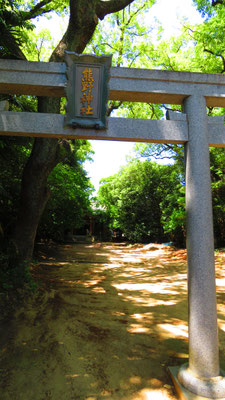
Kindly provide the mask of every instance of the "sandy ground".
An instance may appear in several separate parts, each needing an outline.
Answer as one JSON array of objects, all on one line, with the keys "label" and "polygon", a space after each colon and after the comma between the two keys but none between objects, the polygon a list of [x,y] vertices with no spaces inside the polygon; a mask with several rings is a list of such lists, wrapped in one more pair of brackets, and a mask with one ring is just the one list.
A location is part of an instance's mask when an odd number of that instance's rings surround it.
[{"label": "sandy ground", "polygon": [[[52,246],[46,255],[45,248],[39,247],[40,263],[33,268],[33,274],[41,287],[34,297],[29,299],[14,312],[13,318],[6,320],[1,329],[0,400],[6,400],[139,400],[175,400],[176,398],[167,370],[167,366],[180,365],[188,360],[187,300],[186,285],[186,250],[173,250],[169,247],[160,245],[134,246],[110,244],[81,244]],[[225,370],[225,295],[224,291],[225,279],[225,257],[223,252],[217,255],[218,308],[220,345],[221,349],[221,365]]]}]

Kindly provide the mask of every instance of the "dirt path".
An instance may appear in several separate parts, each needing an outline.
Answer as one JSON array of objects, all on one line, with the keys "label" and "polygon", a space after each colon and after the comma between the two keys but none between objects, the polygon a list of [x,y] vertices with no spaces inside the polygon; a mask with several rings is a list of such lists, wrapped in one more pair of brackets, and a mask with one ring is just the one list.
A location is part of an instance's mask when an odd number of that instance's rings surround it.
[{"label": "dirt path", "polygon": [[[166,367],[181,364],[187,361],[188,354],[187,331],[186,262],[184,250],[174,251],[168,247],[159,245],[131,247],[110,244],[80,245],[76,244],[53,247],[46,257],[40,248],[41,263],[33,269],[34,277],[41,283],[41,289],[38,295],[15,313],[13,320],[3,327],[1,338],[1,362],[0,373],[1,377],[0,398],[4,400],[108,400],[147,400],[176,399]],[[219,284],[219,319],[221,330],[221,351],[225,346],[225,318],[223,284],[225,275],[223,267],[224,258],[218,260],[220,265]]]}]

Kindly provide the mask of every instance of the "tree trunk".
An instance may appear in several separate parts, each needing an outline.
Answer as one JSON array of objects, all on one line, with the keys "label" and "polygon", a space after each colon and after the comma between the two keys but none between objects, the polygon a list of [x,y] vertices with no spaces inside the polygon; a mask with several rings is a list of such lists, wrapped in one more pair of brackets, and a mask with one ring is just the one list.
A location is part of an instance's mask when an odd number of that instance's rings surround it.
[{"label": "tree trunk", "polygon": [[[21,196],[17,222],[15,228],[12,239],[21,257],[25,260],[31,259],[33,252],[34,242],[40,218],[43,212],[50,194],[47,184],[48,176],[59,160],[59,143],[57,139],[50,139],[36,138],[33,147],[31,154],[24,169],[21,185]],[[39,98],[39,111],[51,112],[54,113],[59,111],[60,101],[59,99],[53,99]]]}]

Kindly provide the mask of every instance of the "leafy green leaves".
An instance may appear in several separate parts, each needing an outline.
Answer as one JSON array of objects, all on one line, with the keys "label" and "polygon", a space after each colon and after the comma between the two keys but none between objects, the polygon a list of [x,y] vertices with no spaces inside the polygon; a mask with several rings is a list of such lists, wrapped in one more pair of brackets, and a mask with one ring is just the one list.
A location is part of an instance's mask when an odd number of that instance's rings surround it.
[{"label": "leafy green leaves", "polygon": [[136,0],[127,8],[119,12],[110,15],[101,22],[98,26],[91,42],[86,51],[90,51],[98,55],[103,54],[113,54],[113,65],[118,66],[127,66],[129,67],[138,65],[138,59],[145,50],[147,41],[147,37],[149,30],[143,22],[146,11],[153,5],[154,1],[152,0],[145,1],[141,0]]},{"label": "leafy green leaves", "polygon": [[94,189],[82,166],[85,160],[91,156],[91,152],[90,143],[80,140],[71,142],[71,152],[65,159],[63,163],[59,163],[52,172],[49,177],[48,184],[51,191],[51,196],[41,220],[38,232],[38,236],[44,238],[51,238],[57,240],[63,240],[65,230],[69,229],[72,230],[80,227],[84,224],[85,216],[91,213],[90,202],[91,193],[95,190]]},{"label": "leafy green leaves", "polygon": [[[39,2],[34,0],[26,1],[18,0],[14,1],[10,0],[1,0],[0,5],[0,29],[1,33],[0,40],[0,58],[6,57],[9,58],[14,58],[25,59],[25,56],[22,51],[22,47],[25,51],[24,52],[31,61],[33,52],[32,47],[36,45],[38,35],[33,33],[35,26],[33,20],[38,17],[44,15],[48,15],[52,12],[64,13],[67,9],[69,1],[65,0],[62,2],[59,0],[43,0]],[[45,29],[45,38],[48,32]],[[40,56],[38,60],[42,59]]]},{"label": "leafy green leaves", "polygon": [[[179,244],[183,244],[184,216],[184,192],[180,181],[179,172],[175,166],[169,166],[159,165],[153,162],[145,161],[133,160],[117,174],[103,181],[98,194],[99,200],[108,212],[111,218],[111,226],[114,228],[120,228],[127,238],[133,242],[146,242],[161,241],[171,239],[176,240],[179,232]],[[180,216],[171,214],[174,209],[179,211]],[[180,197],[180,202],[177,201]]]}]

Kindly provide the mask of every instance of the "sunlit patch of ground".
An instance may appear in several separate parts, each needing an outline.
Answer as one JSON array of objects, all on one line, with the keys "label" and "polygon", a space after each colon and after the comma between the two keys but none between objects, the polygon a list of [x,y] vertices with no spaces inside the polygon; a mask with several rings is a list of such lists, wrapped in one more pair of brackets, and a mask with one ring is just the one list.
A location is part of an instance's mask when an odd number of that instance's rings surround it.
[{"label": "sunlit patch of ground", "polygon": [[[2,400],[175,400],[176,396],[167,371],[167,366],[181,365],[188,360],[187,290],[186,251],[158,244],[136,245],[94,243],[85,245],[76,244],[53,246],[49,250],[39,247],[40,264],[33,266],[33,275],[40,285],[40,289],[34,299],[28,299],[2,327],[1,343],[0,394]],[[225,278],[225,257],[222,251],[216,255],[216,273],[218,288],[218,314],[221,357],[221,367],[225,370],[225,296],[224,292]]]}]

